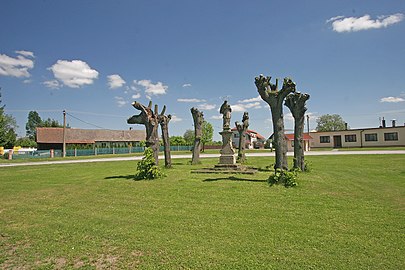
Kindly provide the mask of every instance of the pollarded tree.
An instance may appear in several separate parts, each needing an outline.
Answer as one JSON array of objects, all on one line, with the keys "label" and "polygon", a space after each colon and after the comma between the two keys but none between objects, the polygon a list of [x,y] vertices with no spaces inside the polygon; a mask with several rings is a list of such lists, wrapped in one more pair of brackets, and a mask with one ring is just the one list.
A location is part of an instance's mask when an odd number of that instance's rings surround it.
[{"label": "pollarded tree", "polygon": [[303,140],[305,113],[307,110],[306,106],[306,101],[310,98],[310,94],[304,94],[297,92],[290,94],[286,97],[285,104],[290,110],[294,118],[294,165],[293,163],[294,168],[297,168],[304,172],[305,166],[304,153]]},{"label": "pollarded tree", "polygon": [[155,164],[158,165],[159,145],[158,129],[159,125],[158,112],[158,108],[155,104],[155,111],[152,110],[152,101],[149,102],[148,106],[145,106],[140,103],[135,101],[131,104],[134,108],[141,111],[141,113],[137,115],[134,115],[127,120],[127,124],[141,124],[145,125],[146,131],[146,146],[151,148],[153,151],[153,155],[155,160]]},{"label": "pollarded tree", "polygon": [[261,97],[265,102],[269,104],[271,110],[273,126],[274,136],[274,144],[276,160],[274,168],[277,169],[288,169],[287,150],[287,144],[285,138],[284,128],[283,113],[283,104],[284,100],[289,93],[295,92],[295,83],[289,78],[284,78],[283,85],[279,91],[278,86],[278,81],[276,78],[276,84],[272,84],[270,81],[272,77],[268,76],[267,77],[261,75],[255,78],[255,84]]},{"label": "pollarded tree", "polygon": [[158,119],[161,126],[163,143],[164,145],[165,167],[170,169],[171,165],[171,161],[170,144],[168,128],[169,121],[171,120],[171,115],[166,115],[164,114],[166,110],[166,106],[164,105],[162,112],[158,115]]},{"label": "pollarded tree", "polygon": [[195,107],[191,108],[191,110],[192,115],[194,124],[194,143],[193,148],[192,159],[191,164],[196,164],[200,163],[199,159],[201,147],[202,132],[202,128],[204,121],[204,117],[203,112],[201,112],[196,108]]}]

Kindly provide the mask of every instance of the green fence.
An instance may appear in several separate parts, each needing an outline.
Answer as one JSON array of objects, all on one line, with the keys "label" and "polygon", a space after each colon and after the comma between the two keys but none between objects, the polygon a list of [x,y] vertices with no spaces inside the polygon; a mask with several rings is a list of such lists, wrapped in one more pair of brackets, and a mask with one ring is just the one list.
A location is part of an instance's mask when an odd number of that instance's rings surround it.
[{"label": "green fence", "polygon": [[[104,148],[82,149],[66,149],[66,156],[70,157],[85,156],[105,155],[110,154],[110,155],[119,154],[143,153],[146,147],[127,147],[125,148]],[[21,151],[13,153],[12,159],[19,159],[42,158],[51,158],[52,156],[51,151],[53,151],[53,157],[62,157],[62,150],[58,149],[54,150],[40,150],[27,152],[21,152]],[[171,146],[171,151],[191,151],[192,146],[188,145],[183,145],[179,146]],[[162,152],[164,151],[164,147],[160,145],[160,151]]]}]

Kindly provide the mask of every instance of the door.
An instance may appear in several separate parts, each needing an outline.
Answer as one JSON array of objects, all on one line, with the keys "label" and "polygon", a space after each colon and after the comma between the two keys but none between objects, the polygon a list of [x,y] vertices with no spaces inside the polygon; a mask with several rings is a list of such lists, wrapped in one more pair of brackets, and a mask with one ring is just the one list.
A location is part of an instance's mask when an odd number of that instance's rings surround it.
[{"label": "door", "polygon": [[334,148],[340,148],[342,147],[342,143],[341,136],[339,135],[335,136],[333,136],[334,146]]}]

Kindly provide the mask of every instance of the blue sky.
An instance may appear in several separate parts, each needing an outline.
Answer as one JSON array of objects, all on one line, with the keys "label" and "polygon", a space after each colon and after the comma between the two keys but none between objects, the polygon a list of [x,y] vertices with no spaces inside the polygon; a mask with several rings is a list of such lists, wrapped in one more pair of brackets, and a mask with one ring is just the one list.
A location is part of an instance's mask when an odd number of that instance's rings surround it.
[{"label": "blue sky", "polygon": [[[263,74],[276,78],[291,77],[297,85],[297,90],[312,95],[307,104],[311,130],[316,126],[316,116],[339,113],[352,128],[375,127],[379,125],[379,116],[387,120],[396,119],[401,126],[405,120],[405,1],[394,0],[378,1],[313,1],[2,1],[0,14],[0,88],[7,113],[15,117],[19,126],[18,134],[24,137],[28,111],[37,110],[42,118],[50,117],[62,122],[62,110],[67,110],[69,126],[80,128],[128,129],[126,118],[138,113],[130,104],[135,100],[147,105],[150,99],[161,107],[166,104],[168,113],[174,116],[169,128],[170,135],[181,135],[188,129],[193,129],[190,107],[199,107],[204,113],[205,119],[213,124],[216,140],[220,140],[219,133],[222,123],[218,110],[223,100],[227,99],[233,108],[232,121],[241,121],[243,111],[249,111],[250,127],[267,137],[272,133],[271,118],[268,105],[259,99],[253,77]],[[293,129],[292,117],[285,109],[285,124],[287,129]]]}]

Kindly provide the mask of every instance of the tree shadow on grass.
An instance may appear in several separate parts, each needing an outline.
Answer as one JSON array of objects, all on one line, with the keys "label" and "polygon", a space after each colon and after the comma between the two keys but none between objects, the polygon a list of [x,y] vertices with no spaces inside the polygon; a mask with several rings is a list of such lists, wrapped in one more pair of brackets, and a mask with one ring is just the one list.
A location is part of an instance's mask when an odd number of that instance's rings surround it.
[{"label": "tree shadow on grass", "polygon": [[225,177],[211,178],[203,180],[203,182],[207,182],[222,181],[235,181],[252,182],[267,182],[266,178],[265,180],[252,179],[244,178],[243,178],[232,176],[228,176],[230,177]]},{"label": "tree shadow on grass", "polygon": [[109,180],[112,179],[124,179],[138,181],[143,180],[145,179],[137,179],[135,175],[118,175],[114,176],[108,176],[103,179]]}]

